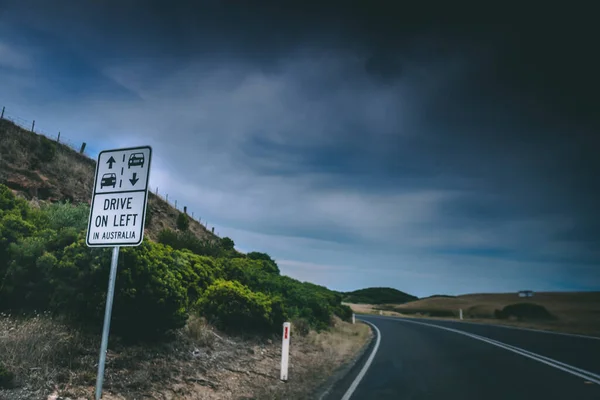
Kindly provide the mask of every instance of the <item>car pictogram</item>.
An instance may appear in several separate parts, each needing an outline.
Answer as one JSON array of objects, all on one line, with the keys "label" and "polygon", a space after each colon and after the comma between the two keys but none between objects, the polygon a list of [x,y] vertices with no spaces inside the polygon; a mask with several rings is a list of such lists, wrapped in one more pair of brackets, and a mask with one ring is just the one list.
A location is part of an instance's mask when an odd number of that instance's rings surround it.
[{"label": "car pictogram", "polygon": [[133,166],[139,166],[143,168],[144,162],[144,154],[142,153],[132,153],[129,158],[128,163],[128,168],[130,168]]},{"label": "car pictogram", "polygon": [[107,173],[102,176],[101,183],[101,188],[107,187],[110,186],[115,189],[116,183],[116,174],[114,173]]}]

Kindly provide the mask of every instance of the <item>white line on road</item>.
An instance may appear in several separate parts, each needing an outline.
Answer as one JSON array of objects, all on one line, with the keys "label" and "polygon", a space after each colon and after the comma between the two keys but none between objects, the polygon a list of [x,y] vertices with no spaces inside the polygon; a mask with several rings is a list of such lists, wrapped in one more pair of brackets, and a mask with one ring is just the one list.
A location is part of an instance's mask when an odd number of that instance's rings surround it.
[{"label": "white line on road", "polygon": [[367,321],[361,320],[374,328],[377,334],[377,337],[375,345],[370,355],[365,364],[348,389],[342,398],[342,400],[349,400],[366,373],[372,362],[377,352],[378,348],[380,344],[381,337],[381,333],[377,327],[373,324]]},{"label": "white line on road", "polygon": [[579,377],[600,385],[600,376],[596,374],[558,361],[523,349],[481,336],[459,330],[438,325],[430,324],[404,319],[396,319],[396,321],[405,322],[427,326],[449,331],[467,336],[496,346],[553,367]]},{"label": "white line on road", "polygon": [[508,329],[529,331],[549,334],[581,338],[585,339],[600,340],[600,337],[578,334],[562,332],[553,331],[537,329],[521,327],[507,325],[491,324],[474,322],[449,320],[444,322],[449,322],[459,324],[468,324],[482,326],[490,326],[504,328]]}]

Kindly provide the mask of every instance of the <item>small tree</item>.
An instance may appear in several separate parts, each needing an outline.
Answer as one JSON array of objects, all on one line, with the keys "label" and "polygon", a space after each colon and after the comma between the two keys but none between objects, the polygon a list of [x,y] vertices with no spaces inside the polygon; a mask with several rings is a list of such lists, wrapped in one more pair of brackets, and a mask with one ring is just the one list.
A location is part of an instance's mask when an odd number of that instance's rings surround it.
[{"label": "small tree", "polygon": [[221,239],[221,245],[223,249],[228,251],[233,250],[235,245],[234,241],[230,238],[229,237],[225,237]]},{"label": "small tree", "polygon": [[176,223],[178,229],[182,231],[184,231],[188,230],[189,226],[189,220],[186,214],[182,213],[179,213]]}]

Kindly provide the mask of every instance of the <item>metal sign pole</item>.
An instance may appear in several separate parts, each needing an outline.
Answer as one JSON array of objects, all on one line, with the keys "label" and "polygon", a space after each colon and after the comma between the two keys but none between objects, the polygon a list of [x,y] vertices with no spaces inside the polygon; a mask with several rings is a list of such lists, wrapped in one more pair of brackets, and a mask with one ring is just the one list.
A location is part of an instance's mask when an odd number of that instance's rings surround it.
[{"label": "metal sign pole", "polygon": [[100,354],[99,358],[98,371],[96,385],[96,400],[100,400],[102,395],[102,390],[107,349],[111,318],[111,317],[117,269],[119,252],[119,246],[115,246],[113,250],[107,295],[103,330],[102,337]]}]

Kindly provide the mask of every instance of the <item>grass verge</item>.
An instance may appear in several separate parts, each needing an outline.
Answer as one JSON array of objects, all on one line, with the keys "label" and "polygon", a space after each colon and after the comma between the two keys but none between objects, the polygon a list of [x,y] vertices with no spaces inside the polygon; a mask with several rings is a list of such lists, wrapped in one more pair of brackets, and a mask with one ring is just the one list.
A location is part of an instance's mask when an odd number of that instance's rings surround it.
[{"label": "grass verge", "polygon": [[[351,360],[370,338],[370,329],[360,322],[354,325],[336,319],[331,330],[318,333],[310,330],[305,336],[297,333],[292,325],[291,338],[289,380],[285,384],[279,380],[281,338],[247,338],[227,336],[217,331],[202,318],[190,317],[186,326],[173,334],[175,339],[167,343],[150,343],[128,346],[115,338],[111,338],[107,355],[103,397],[108,400],[142,398],[191,400],[200,399],[310,399],[319,386],[342,365]],[[10,377],[11,382],[0,387],[0,400],[36,400],[57,398],[92,399],[94,392],[100,335],[86,335],[47,315],[40,315],[30,318],[1,315],[0,320],[0,339],[1,369],[5,380]]]}]

